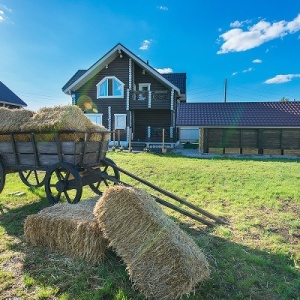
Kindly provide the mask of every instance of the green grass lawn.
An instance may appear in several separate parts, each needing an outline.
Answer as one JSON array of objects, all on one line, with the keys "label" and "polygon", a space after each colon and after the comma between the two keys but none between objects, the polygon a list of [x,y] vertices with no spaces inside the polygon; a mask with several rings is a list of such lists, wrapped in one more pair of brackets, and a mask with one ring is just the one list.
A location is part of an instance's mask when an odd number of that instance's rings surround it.
[{"label": "green grass lawn", "polygon": [[[180,225],[195,241],[207,256],[211,269],[211,279],[197,286],[194,294],[184,299],[300,299],[300,161],[292,160],[210,159],[180,157],[172,154],[160,155],[149,153],[139,153],[111,152],[107,155],[119,166],[228,221],[229,225],[219,225],[208,227],[169,209],[165,209],[166,213]],[[83,261],[25,244],[23,233],[23,222],[27,215],[36,213],[48,205],[43,187],[38,189],[30,189],[23,184],[17,174],[8,174],[6,178],[6,184],[0,196],[0,299],[79,299],[113,299],[117,300],[144,299],[143,295],[133,290],[122,261],[112,252],[108,251],[107,256],[101,265],[90,265]],[[156,196],[168,200],[170,199],[122,174],[121,180],[147,190]],[[81,202],[95,196],[89,187],[85,187]],[[20,197],[11,192],[25,192]]]}]

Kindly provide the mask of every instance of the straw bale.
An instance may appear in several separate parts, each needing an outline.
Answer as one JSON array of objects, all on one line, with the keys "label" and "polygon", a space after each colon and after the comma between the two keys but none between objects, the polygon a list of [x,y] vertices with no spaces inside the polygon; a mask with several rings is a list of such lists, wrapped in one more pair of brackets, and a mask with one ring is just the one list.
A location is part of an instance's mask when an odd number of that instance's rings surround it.
[{"label": "straw bale", "polygon": [[110,245],[124,261],[127,265],[127,269],[134,286],[147,297],[163,300],[164,299],[177,299],[185,294],[189,294],[199,282],[208,279],[210,273],[208,263],[205,256],[200,249],[188,235],[180,229],[178,225],[170,219],[156,203],[149,193],[143,190],[121,186],[114,186],[106,190],[95,206],[94,214],[102,229],[104,236],[110,241]]},{"label": "straw bale", "polygon": [[28,216],[25,221],[24,226],[24,232],[27,243],[37,246],[46,247],[53,251],[55,251],[78,258],[82,258],[91,263],[98,264],[103,258],[108,242],[103,236],[98,224],[93,215],[93,210],[96,200],[88,200],[76,204],[60,203],[42,210],[37,214]]}]

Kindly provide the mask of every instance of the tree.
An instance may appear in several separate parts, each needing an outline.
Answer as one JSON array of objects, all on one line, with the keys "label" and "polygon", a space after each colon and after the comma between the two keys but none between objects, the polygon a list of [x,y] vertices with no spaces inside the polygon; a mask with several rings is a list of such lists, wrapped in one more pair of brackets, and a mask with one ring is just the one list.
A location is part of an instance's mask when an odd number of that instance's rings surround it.
[{"label": "tree", "polygon": [[289,102],[289,99],[285,97],[282,97],[280,100],[280,102]]}]

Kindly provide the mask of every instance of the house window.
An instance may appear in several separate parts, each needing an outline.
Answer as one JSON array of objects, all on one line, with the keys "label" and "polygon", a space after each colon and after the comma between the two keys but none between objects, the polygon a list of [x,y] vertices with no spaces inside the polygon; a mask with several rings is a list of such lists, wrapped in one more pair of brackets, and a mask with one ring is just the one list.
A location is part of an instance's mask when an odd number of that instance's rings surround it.
[{"label": "house window", "polygon": [[150,85],[152,84],[148,83],[140,83],[139,86],[139,93],[140,91],[138,99],[140,100],[144,100],[148,98],[148,93],[150,90]]},{"label": "house window", "polygon": [[97,85],[97,98],[123,98],[124,94],[124,83],[120,81],[120,80],[113,76],[111,77],[106,77],[101,80]]},{"label": "house window", "polygon": [[92,122],[98,125],[102,125],[102,120],[103,114],[85,114],[85,116],[87,116],[90,120]]},{"label": "house window", "polygon": [[114,115],[115,121],[115,129],[122,129],[122,130],[126,128],[126,119],[127,115],[125,114],[116,114]]}]

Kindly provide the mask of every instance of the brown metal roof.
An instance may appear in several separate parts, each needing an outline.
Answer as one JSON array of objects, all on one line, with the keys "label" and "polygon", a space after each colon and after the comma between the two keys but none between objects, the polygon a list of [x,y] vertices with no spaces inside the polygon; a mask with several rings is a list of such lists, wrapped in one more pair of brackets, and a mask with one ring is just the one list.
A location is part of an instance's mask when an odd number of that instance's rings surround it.
[{"label": "brown metal roof", "polygon": [[215,127],[300,127],[300,102],[233,102],[229,103],[180,103],[178,107],[176,126],[182,126]]}]

